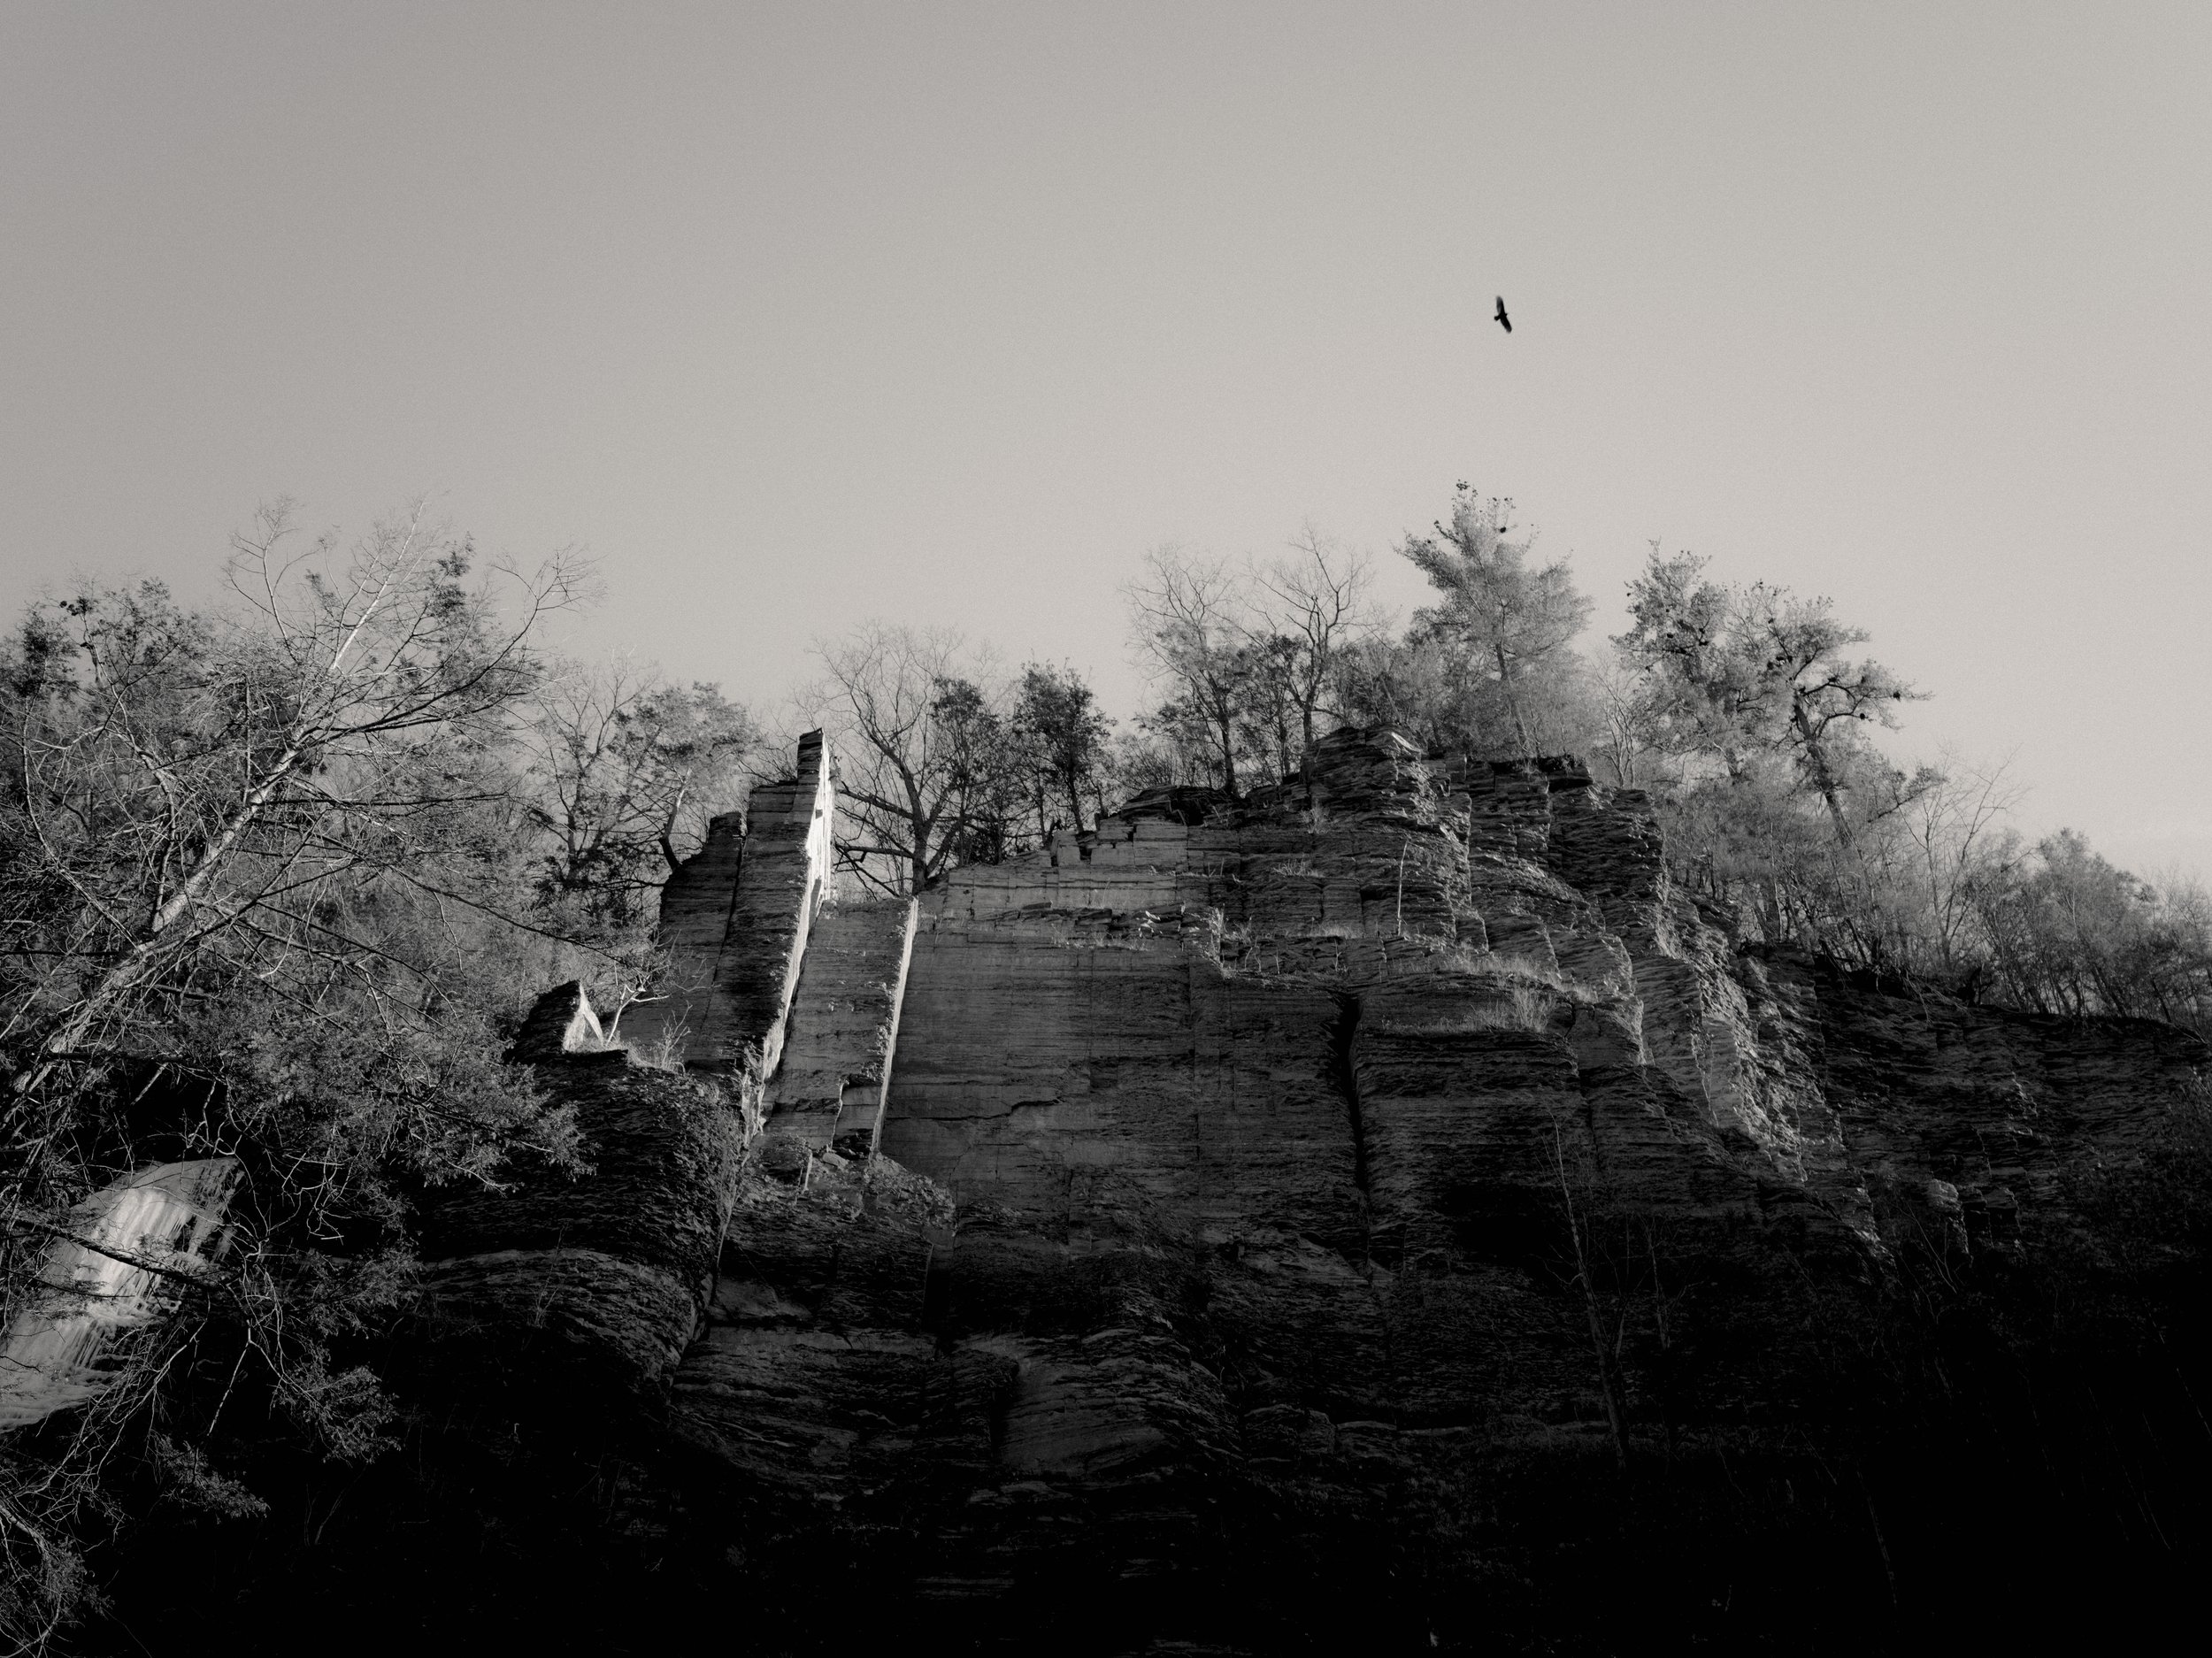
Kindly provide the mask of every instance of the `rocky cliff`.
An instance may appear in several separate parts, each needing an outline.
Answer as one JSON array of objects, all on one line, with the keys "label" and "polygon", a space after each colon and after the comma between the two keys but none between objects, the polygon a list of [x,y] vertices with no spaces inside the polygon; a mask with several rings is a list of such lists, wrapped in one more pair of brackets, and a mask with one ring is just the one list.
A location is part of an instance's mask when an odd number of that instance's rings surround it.
[{"label": "rocky cliff", "polygon": [[[1315,753],[1311,779],[1236,802],[1164,792],[1013,862],[964,869],[912,902],[851,891],[833,868],[833,769],[818,741],[670,884],[671,994],[630,1027],[682,1077],[601,1051],[568,992],[518,1045],[596,1148],[596,1173],[432,1211],[435,1260],[414,1344],[426,1394],[465,1400],[478,1503],[492,1470],[562,1458],[594,1493],[561,1545],[593,1564],[596,1610],[562,1625],[595,1651],[713,1612],[752,1651],[853,1651],[886,1632],[926,1650],[1137,1652],[1863,1649],[1940,1621],[2031,1616],[2064,1570],[2145,1597],[2202,1527],[2188,1476],[2212,1439],[2183,1400],[2201,1356],[2192,1209],[2207,1052],[2178,1030],[1992,1009],[1755,944],[1670,881],[1650,806],[1564,760],[1469,768],[1428,759],[1387,732],[1342,732]],[[541,1521],[508,1517],[472,1535],[514,1538]]]}]

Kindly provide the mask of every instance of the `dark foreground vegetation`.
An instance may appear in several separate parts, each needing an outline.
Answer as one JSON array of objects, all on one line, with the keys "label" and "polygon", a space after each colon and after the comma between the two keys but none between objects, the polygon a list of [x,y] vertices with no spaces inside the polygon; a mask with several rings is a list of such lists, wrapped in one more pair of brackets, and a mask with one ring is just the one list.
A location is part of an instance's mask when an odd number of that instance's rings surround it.
[{"label": "dark foreground vegetation", "polygon": [[[555,662],[539,646],[543,618],[572,602],[578,572],[484,570],[465,541],[402,520],[349,548],[302,543],[275,513],[236,547],[225,604],[188,611],[158,585],[70,590],[33,608],[6,646],[0,727],[0,1313],[12,1321],[85,1197],[147,1163],[235,1157],[240,1183],[215,1269],[177,1277],[173,1315],[131,1332],[99,1393],[0,1435],[0,1636],[20,1651],[288,1651],[304,1642],[655,1652],[710,1617],[744,1651],[842,1651],[891,1621],[925,1643],[1125,1651],[1129,1597],[1187,1598],[1227,1650],[1834,1650],[1914,1644],[1929,1629],[2015,1639],[2073,1616],[2146,1626],[2194,1580],[2211,1537],[2211,1098],[2200,1080],[2143,1157],[2082,1173],[2051,1210],[1932,1218],[1922,1194],[1876,1192],[1884,1270],[1693,1279],[1601,1190],[1525,1219],[1526,1245],[1585,1298],[1612,1430],[1564,1479],[1556,1455],[1394,1486],[1225,1481],[1215,1529],[1165,1548],[1158,1580],[1132,1589],[1074,1530],[988,1629],[933,1627],[927,1595],[871,1596],[919,1542],[887,1529],[836,1552],[700,1558],[698,1515],[755,1499],[700,1484],[580,1379],[534,1386],[526,1351],[433,1367],[408,1332],[426,1219],[459,1193],[559,1186],[592,1166],[572,1102],[504,1055],[537,992],[576,979],[611,1020],[657,989],[655,912],[662,880],[787,752],[787,729],[827,728],[858,832],[839,850],[860,879],[901,893],[1025,849],[1148,787],[1205,787],[1232,799],[1302,776],[1313,744],[1339,725],[1394,727],[1432,753],[1482,762],[1576,751],[1604,783],[1652,793],[1674,876],[1755,949],[1816,952],[1837,985],[2021,1009],[2051,1023],[2143,1018],[2212,1034],[2212,907],[2195,887],[2139,880],[2069,833],[2027,845],[2006,827],[2003,781],[1968,765],[1901,770],[1869,739],[1922,694],[1873,661],[1829,606],[1653,552],[1619,640],[1582,649],[1589,603],[1512,533],[1502,507],[1462,487],[1445,521],[1403,546],[1436,595],[1402,629],[1369,613],[1361,564],[1316,541],[1269,566],[1157,557],[1130,591],[1133,636],[1159,698],[1118,732],[1078,675],[1046,664],[1001,675],[949,636],[874,626],[821,647],[822,677],[771,717],[636,665]],[[1714,1397],[1773,1335],[1748,1307],[1793,1306],[1793,1340],[1818,1356],[1773,1397]]]}]

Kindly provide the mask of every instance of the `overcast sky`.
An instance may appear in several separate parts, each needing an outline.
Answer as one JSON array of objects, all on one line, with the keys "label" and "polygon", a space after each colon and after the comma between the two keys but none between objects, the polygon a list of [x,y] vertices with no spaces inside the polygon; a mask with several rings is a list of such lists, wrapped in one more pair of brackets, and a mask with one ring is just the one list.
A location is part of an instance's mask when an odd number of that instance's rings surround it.
[{"label": "overcast sky", "polygon": [[1378,556],[1444,510],[1456,479],[1513,498],[1619,628],[1621,591],[1654,537],[1709,556],[1716,573],[1829,594],[1889,664],[1930,690],[1898,751],[2013,756],[2031,831],[2073,825],[2131,867],[2212,869],[2212,5],[1127,4],[32,4],[0,0],[0,606],[73,572],[157,573],[195,593],[261,499],[297,495],[314,524],[357,526],[419,492],[485,546],[526,557],[579,542],[601,559],[610,593],[577,642],[635,650],[764,702],[803,672],[806,642],[871,614],[960,626],[1008,656],[1074,662],[1123,715],[1136,705],[1117,590],[1155,545],[1271,552],[1307,523]]}]

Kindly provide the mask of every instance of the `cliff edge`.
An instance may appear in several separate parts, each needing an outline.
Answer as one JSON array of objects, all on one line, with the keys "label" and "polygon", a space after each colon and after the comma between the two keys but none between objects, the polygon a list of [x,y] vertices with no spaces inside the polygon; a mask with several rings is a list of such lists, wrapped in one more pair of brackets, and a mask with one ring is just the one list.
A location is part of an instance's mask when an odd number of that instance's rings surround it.
[{"label": "cliff edge", "polygon": [[477,1527],[479,1571],[516,1575],[590,1559],[592,1606],[541,1639],[636,1651],[721,1608],[756,1651],[855,1651],[885,1634],[929,1650],[1159,1653],[1866,1649],[1955,1617],[1980,1629],[2042,1616],[2069,1574],[2147,1605],[2201,1525],[2188,1378],[2202,1362],[2197,1295],[2206,1048],[2170,1026],[2005,1011],[1738,940],[1725,918],[1671,883],[1649,802],[1564,759],[1471,767],[1436,762],[1386,731],[1343,731],[1317,745],[1310,778],[1237,802],[1163,791],[1022,858],[964,868],[915,899],[863,894],[834,867],[834,766],[818,740],[670,883],[671,994],[626,1022],[671,1073],[595,1050],[568,990],[517,1053],[595,1138],[597,1174],[449,1207],[415,1338],[424,1396],[464,1399],[446,1417],[474,1509],[425,1536]]}]

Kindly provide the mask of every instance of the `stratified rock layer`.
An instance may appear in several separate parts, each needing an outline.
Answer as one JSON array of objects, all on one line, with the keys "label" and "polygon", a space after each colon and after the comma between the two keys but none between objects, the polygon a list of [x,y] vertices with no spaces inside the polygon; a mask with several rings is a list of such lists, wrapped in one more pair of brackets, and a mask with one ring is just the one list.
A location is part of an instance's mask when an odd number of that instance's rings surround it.
[{"label": "stratified rock layer", "polygon": [[843,1153],[864,1155],[876,1148],[883,1094],[894,1051],[914,923],[914,903],[904,898],[849,894],[820,909],[812,921],[788,1017],[780,1064],[764,1094],[772,1140],[820,1152],[834,1144]]},{"label": "stratified rock layer", "polygon": [[627,1011],[625,1042],[656,1057],[709,1072],[736,1074],[753,1063],[764,1076],[775,1071],[811,925],[832,881],[834,794],[831,762],[818,731],[800,740],[793,777],[755,788],[748,810],[714,817],[703,848],[674,872],[663,896],[662,938],[670,957],[669,982],[661,996]]},{"label": "stratified rock layer", "polygon": [[0,1335],[0,1432],[20,1428],[97,1399],[129,1369],[132,1335],[157,1338],[188,1289],[210,1278],[229,1240],[225,1221],[241,1172],[237,1159],[223,1158],[149,1164],[94,1194],[68,1215],[64,1230],[45,1230],[46,1247],[35,1283]]},{"label": "stratified rock layer", "polygon": [[[1586,1600],[1574,1555],[1658,1563],[1613,1598],[1683,1632],[1718,1608],[1785,1630],[1792,1584],[1843,1607],[1824,1631],[1896,1601],[1899,1551],[1940,1548],[1927,1515],[1887,1510],[1863,1378],[1880,1375],[1884,1307],[1910,1291],[1900,1240],[1946,1270],[2009,1260],[2026,1225],[2090,1233],[2094,1179],[2156,1156],[2208,1056],[2194,1038],[2142,1022],[2064,1021],[1980,1007],[1735,940],[1724,919],[1670,884],[1650,806],[1563,760],[1470,768],[1432,762],[1388,733],[1344,732],[1318,745],[1311,779],[1238,804],[1164,794],[1023,859],[962,870],[907,906],[829,895],[818,748],[782,794],[757,803],[741,861],[724,827],[671,887],[668,931],[687,981],[657,1016],[712,1067],[760,1053],[765,1125],[736,1188],[709,1295],[687,1304],[727,1187],[684,1115],[593,1055],[541,1059],[547,1083],[619,1131],[596,1188],[495,1218],[434,1269],[435,1293],[459,1306],[504,1248],[588,1346],[595,1293],[606,1336],[652,1375],[662,1476],[686,1507],[665,1547],[713,1604],[743,1604],[772,1647],[852,1651],[872,1628],[972,1649],[1090,1652],[1575,1648]],[[571,1294],[565,1251],[582,1249],[661,1275],[647,1296],[611,1267]]]},{"label": "stratified rock layer", "polygon": [[574,1112],[585,1169],[524,1168],[501,1187],[446,1186],[424,1195],[423,1269],[416,1309],[426,1343],[441,1350],[449,1383],[465,1382],[467,1391],[507,1390],[543,1401],[613,1401],[622,1409],[654,1406],[704,1314],[737,1174],[738,1126],[720,1092],[665,1071],[634,1066],[626,1052],[586,1046],[599,1022],[573,983],[542,996],[513,1047],[555,1101]]},{"label": "stratified rock layer", "polygon": [[[2070,1170],[2144,1149],[2203,1055],[2191,1038],[2161,1027],[2041,1020],[1850,976],[1784,951],[1740,951],[1721,920],[1670,886],[1647,803],[1562,761],[1467,770],[1432,763],[1389,733],[1341,733],[1316,754],[1314,804],[1287,787],[1235,809],[1133,811],[1023,860],[961,870],[918,902],[878,1159],[823,1156],[851,1071],[834,1022],[807,1034],[808,956],[767,1132],[811,1148],[803,1169],[770,1156],[734,1210],[708,1323],[675,1373],[672,1423],[694,1476],[721,1485],[755,1572],[871,1544],[876,1595],[950,1630],[1056,1630],[1087,1650],[1268,1646],[1220,1595],[1400,1530],[1402,1548],[1431,1550],[1532,1467],[1572,1480],[1684,1440],[1759,1455],[1832,1379],[1825,1336],[1805,1317],[1809,1285],[1863,1286],[1885,1269],[1878,1205],[1900,1208],[1970,1249],[2005,1249],[2021,1203],[2063,1206]],[[822,984],[893,983],[829,956]],[[881,1004],[862,1000],[845,1021],[858,1032]]]}]

